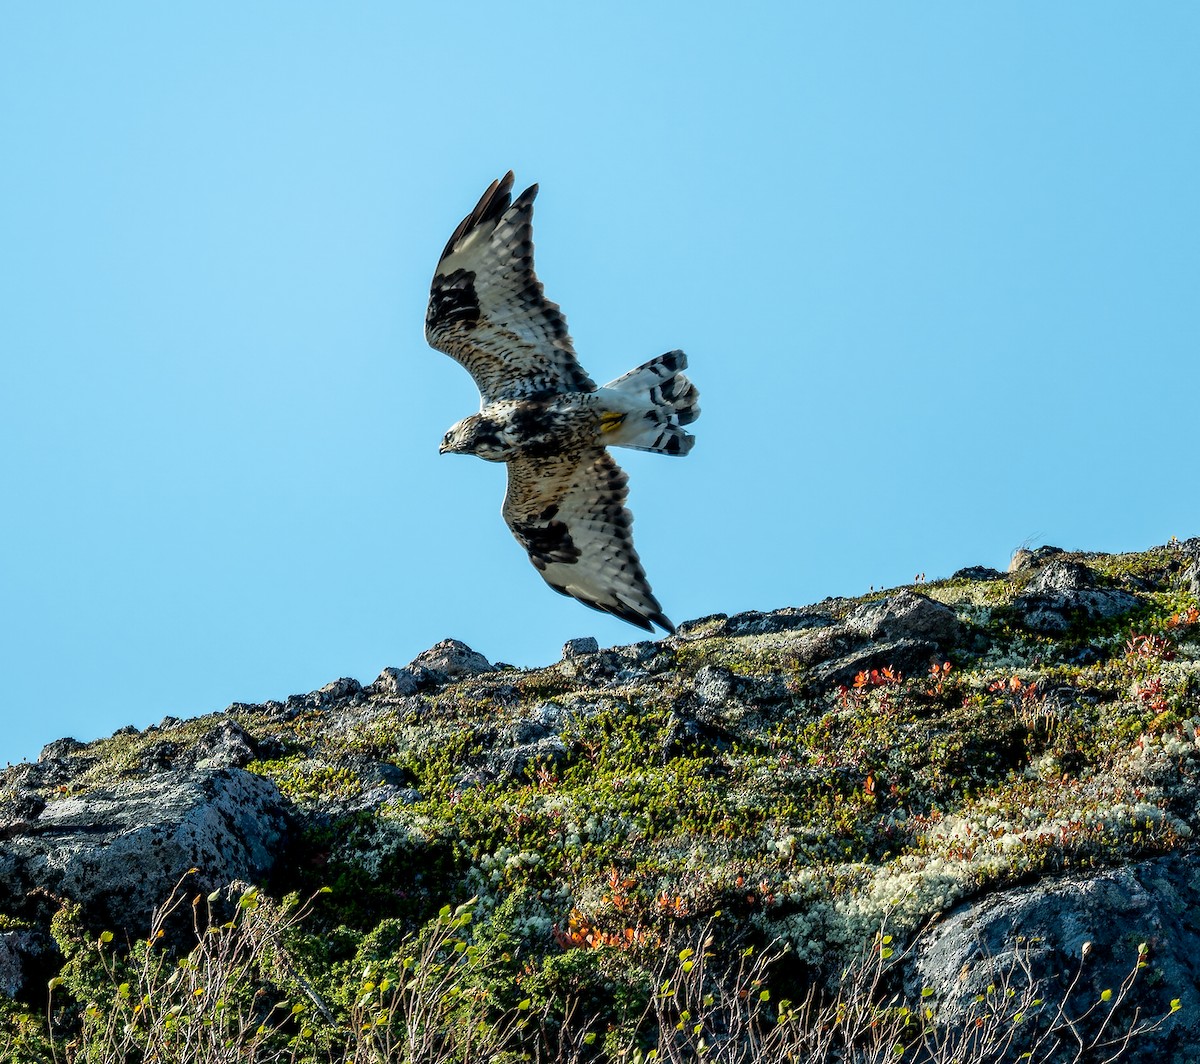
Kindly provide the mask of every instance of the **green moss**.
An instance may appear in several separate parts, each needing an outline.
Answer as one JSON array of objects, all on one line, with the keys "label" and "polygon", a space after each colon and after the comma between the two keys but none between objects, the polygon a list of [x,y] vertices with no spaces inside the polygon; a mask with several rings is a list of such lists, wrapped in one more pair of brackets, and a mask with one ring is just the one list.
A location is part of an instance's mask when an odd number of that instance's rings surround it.
[{"label": "green moss", "polygon": [[360,796],[363,790],[362,781],[352,769],[319,761],[297,754],[279,760],[250,762],[248,770],[271,779],[285,796],[298,803],[310,803],[323,799],[350,799]]}]

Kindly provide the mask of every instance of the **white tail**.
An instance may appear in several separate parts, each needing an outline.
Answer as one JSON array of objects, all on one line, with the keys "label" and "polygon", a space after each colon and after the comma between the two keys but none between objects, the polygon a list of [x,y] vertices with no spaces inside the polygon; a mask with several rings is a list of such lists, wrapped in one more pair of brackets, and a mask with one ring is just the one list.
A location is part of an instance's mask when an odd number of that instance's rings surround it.
[{"label": "white tail", "polygon": [[686,354],[679,349],[662,355],[630,371],[606,385],[601,391],[618,393],[611,404],[614,414],[602,416],[602,430],[607,444],[679,456],[687,454],[694,444],[694,437],[681,428],[699,417],[698,390],[681,371],[687,366]]}]

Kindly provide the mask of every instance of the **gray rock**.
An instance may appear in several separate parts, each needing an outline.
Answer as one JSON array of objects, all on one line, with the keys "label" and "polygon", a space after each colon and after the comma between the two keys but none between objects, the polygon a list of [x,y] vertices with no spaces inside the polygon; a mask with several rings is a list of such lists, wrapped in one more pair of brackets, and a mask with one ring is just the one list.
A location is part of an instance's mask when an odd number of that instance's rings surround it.
[{"label": "gray rock", "polygon": [[573,661],[583,656],[599,652],[599,644],[595,637],[590,636],[571,639],[563,646],[563,660]]},{"label": "gray rock", "polygon": [[6,793],[0,793],[0,839],[16,834],[26,825],[36,819],[45,807],[47,802],[39,795],[21,789]]},{"label": "gray rock", "polygon": [[1029,583],[1024,594],[1016,599],[1013,604],[1021,624],[1029,630],[1042,634],[1057,634],[1067,631],[1076,618],[1081,617],[1090,620],[1119,616],[1137,607],[1139,601],[1135,595],[1120,589],[1097,587],[1095,578],[1090,569],[1078,563],[1055,559],[1040,570]]},{"label": "gray rock", "polygon": [[975,581],[992,581],[1003,578],[1004,574],[993,568],[985,566],[970,566],[961,568],[953,573],[951,579],[965,579]]},{"label": "gray rock", "polygon": [[718,633],[733,636],[768,634],[833,625],[833,618],[827,613],[810,609],[789,607],[765,613],[757,611],[746,611],[728,618],[720,628]]},{"label": "gray rock", "polygon": [[482,655],[456,639],[445,639],[418,655],[412,662],[402,668],[386,667],[371,685],[359,691],[365,696],[405,697],[450,683],[496,671],[497,667],[493,665]]},{"label": "gray rock", "polygon": [[718,666],[706,665],[697,670],[693,679],[694,692],[702,703],[723,703],[733,696],[735,688],[735,679],[728,669]]},{"label": "gray rock", "polygon": [[466,677],[494,671],[494,667],[485,657],[457,639],[445,639],[418,655],[410,664],[410,668],[427,670],[432,673],[440,674],[450,680],[457,680]]},{"label": "gray rock", "polygon": [[520,779],[532,765],[559,765],[567,759],[567,750],[561,738],[555,734],[534,741],[491,751],[481,765],[462,774],[457,781],[460,790],[492,782]]},{"label": "gray rock", "polygon": [[856,649],[861,643],[861,638],[853,636],[842,626],[835,626],[804,633],[789,647],[797,665],[809,667],[818,665],[845,655]]},{"label": "gray rock", "polygon": [[21,991],[34,982],[35,969],[39,968],[38,959],[53,953],[45,934],[34,930],[21,929],[0,933],[0,995],[14,999]]},{"label": "gray rock", "polygon": [[323,686],[317,691],[313,693],[316,701],[323,705],[339,702],[352,697],[362,691],[362,686],[356,679],[344,677]]},{"label": "gray rock", "polygon": [[1090,569],[1080,563],[1061,560],[1051,562],[1040,569],[1026,587],[1026,593],[1033,594],[1065,593],[1095,586],[1095,579]]},{"label": "gray rock", "polygon": [[812,670],[811,681],[819,687],[852,683],[858,672],[867,672],[873,669],[892,668],[905,676],[927,672],[931,661],[940,656],[938,645],[930,641],[909,639],[885,643],[872,644],[843,656],[819,665]]},{"label": "gray rock", "polygon": [[233,719],[227,718],[219,723],[196,742],[190,752],[190,758],[195,767],[200,769],[241,768],[253,761],[258,755],[257,744],[254,738]]},{"label": "gray rock", "polygon": [[86,744],[70,737],[64,737],[47,744],[42,750],[38,758],[38,763],[51,761],[60,759],[85,748]]},{"label": "gray rock", "polygon": [[406,697],[416,693],[420,687],[417,677],[412,669],[408,668],[385,667],[381,672],[378,678],[368,688],[369,693],[388,696]]},{"label": "gray rock", "polygon": [[958,642],[962,633],[962,626],[951,608],[910,590],[902,590],[877,602],[867,603],[854,610],[847,619],[846,628],[851,632],[872,640],[888,640],[917,639],[935,643],[944,649]]},{"label": "gray rock", "polygon": [[1193,537],[1177,544],[1176,549],[1182,557],[1181,578],[1185,590],[1191,595],[1200,597],[1200,537]]},{"label": "gray rock", "polygon": [[1048,559],[1064,553],[1062,548],[1047,545],[1031,550],[1022,547],[1014,552],[1007,571],[1012,574],[1035,568],[1041,565]]},{"label": "gray rock", "polygon": [[547,737],[551,733],[544,722],[528,717],[516,720],[512,726],[512,734],[514,743],[520,745],[534,743]]},{"label": "gray rock", "polygon": [[0,911],[14,913],[28,908],[26,896],[35,886],[83,903],[110,928],[142,933],[154,907],[163,901],[178,879],[191,868],[197,868],[196,889],[211,890],[235,877],[259,880],[271,869],[286,834],[288,820],[286,804],[273,783],[239,768],[161,775],[145,779],[124,780],[47,804],[37,817],[9,836],[0,852]]},{"label": "gray rock", "polygon": [[717,626],[728,619],[728,615],[724,613],[714,613],[682,622],[677,626],[676,637],[682,637],[702,632],[707,629],[718,630]]},{"label": "gray rock", "polygon": [[957,908],[917,943],[917,952],[906,969],[906,986],[916,995],[928,987],[946,1015],[961,1015],[989,985],[997,985],[1021,954],[1027,954],[1033,979],[1044,985],[1043,997],[1056,1005],[1077,973],[1081,975],[1073,996],[1076,1015],[1098,1000],[1104,989],[1116,990],[1137,962],[1139,943],[1147,944],[1147,967],[1140,972],[1129,1003],[1141,1009],[1144,1020],[1167,1013],[1174,998],[1183,1006],[1159,1031],[1140,1037],[1130,1061],[1153,1060],[1160,1064],[1194,1064],[1200,1040],[1200,960],[1194,947],[1200,932],[1200,857],[1185,853],[1091,875],[1044,881],[1032,886],[1007,890]]}]

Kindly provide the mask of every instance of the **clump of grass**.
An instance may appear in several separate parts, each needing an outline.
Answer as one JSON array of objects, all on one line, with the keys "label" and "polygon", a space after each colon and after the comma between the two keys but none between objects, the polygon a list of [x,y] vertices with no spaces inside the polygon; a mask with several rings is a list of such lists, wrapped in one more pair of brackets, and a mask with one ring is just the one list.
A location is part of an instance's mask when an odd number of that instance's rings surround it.
[{"label": "clump of grass", "polygon": [[[898,977],[905,956],[882,927],[830,985],[815,981],[799,1001],[775,1000],[772,982],[788,951],[777,943],[762,949],[726,940],[719,916],[698,927],[650,930],[618,939],[583,937],[541,973],[492,932],[476,927],[476,899],[443,909],[416,934],[380,924],[332,994],[302,972],[293,947],[316,900],[275,902],[254,887],[242,889],[225,921],[217,913],[221,894],[190,898],[195,943],[186,953],[172,952],[167,927],[188,904],[185,876],[153,917],[147,937],[120,949],[107,931],[89,942],[66,940],[77,923],[70,911],[58,925],[71,962],[51,984],[47,1017],[40,1031],[31,1015],[12,1016],[0,1037],[2,1059],[98,1064],[134,1061],[162,1064],[472,1064],[477,1061],[583,1064],[852,1062],[921,1061],[930,1064],[1003,1064],[1010,1061],[1121,1060],[1137,1037],[1161,1028],[1180,1005],[1149,1019],[1130,1005],[1146,948],[1121,984],[1079,1004],[1081,966],[1064,992],[1051,996],[1033,973],[1033,941],[1021,942],[1005,962],[983,958],[971,976],[987,988],[968,1001],[938,1001],[932,988],[906,994]],[[587,965],[599,977],[608,1006],[598,1012],[587,992]]]}]

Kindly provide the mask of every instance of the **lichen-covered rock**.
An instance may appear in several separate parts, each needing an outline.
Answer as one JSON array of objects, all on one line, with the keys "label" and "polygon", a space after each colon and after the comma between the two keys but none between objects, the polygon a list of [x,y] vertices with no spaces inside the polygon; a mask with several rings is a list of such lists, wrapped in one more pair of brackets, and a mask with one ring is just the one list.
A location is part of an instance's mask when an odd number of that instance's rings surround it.
[{"label": "lichen-covered rock", "polygon": [[590,636],[571,639],[563,646],[563,660],[572,661],[590,654],[596,654],[599,650],[599,644],[595,637]]},{"label": "lichen-covered rock", "polygon": [[1014,601],[1020,623],[1028,630],[1042,634],[1053,634],[1067,632],[1075,619],[1081,616],[1090,620],[1115,617],[1131,611],[1138,605],[1138,597],[1122,589],[1097,587],[1092,571],[1080,563],[1054,559],[1044,566],[1028,584],[1023,595]]},{"label": "lichen-covered rock", "polygon": [[1175,999],[1181,1007],[1158,1029],[1135,1042],[1136,1060],[1154,1060],[1164,1064],[1194,1064],[1200,1034],[1200,859],[1191,854],[1181,854],[1088,875],[1053,879],[987,896],[954,910],[923,939],[906,972],[910,991],[920,998],[922,989],[933,991],[926,998],[951,1014],[964,1011],[976,998],[1008,980],[1017,991],[1032,979],[1042,985],[1041,999],[1056,1004],[1076,980],[1072,1013],[1078,1015],[1109,991],[1116,992],[1142,959],[1145,963],[1135,981],[1122,1020],[1138,1007],[1144,1017],[1163,1016]]},{"label": "lichen-covered rock", "polygon": [[208,770],[227,768],[243,768],[259,755],[259,744],[253,736],[233,719],[226,718],[200,738],[190,750],[189,759],[197,769]]},{"label": "lichen-covered rock", "polygon": [[723,620],[718,630],[722,634],[734,636],[771,634],[825,626],[833,623],[831,616],[818,608],[794,608],[790,607],[769,612],[747,611]]},{"label": "lichen-covered rock", "polygon": [[410,667],[427,670],[432,673],[439,674],[449,680],[456,680],[493,671],[494,667],[485,657],[457,639],[445,639],[420,654],[411,662]]},{"label": "lichen-covered rock", "polygon": [[26,929],[0,932],[0,997],[15,998],[33,981],[36,974],[47,966],[48,957],[53,951],[44,932]]},{"label": "lichen-covered rock", "polygon": [[1021,548],[1013,553],[1008,569],[1010,574],[1017,574],[1028,570],[1035,569],[1049,559],[1066,553],[1063,549],[1055,546],[1046,545],[1035,549]]},{"label": "lichen-covered rock", "polygon": [[846,626],[850,631],[872,640],[885,641],[906,640],[921,640],[936,643],[942,650],[949,650],[961,637],[962,627],[953,609],[906,588],[879,601],[866,604],[855,609],[847,619]]},{"label": "lichen-covered rock", "polygon": [[905,675],[928,672],[931,664],[940,656],[944,656],[938,643],[926,640],[899,639],[891,642],[873,643],[845,655],[824,663],[813,669],[812,678],[820,686],[833,686],[849,684],[861,673],[888,668],[898,671]]},{"label": "lichen-covered rock", "polygon": [[962,568],[954,572],[951,577],[952,580],[988,581],[1000,580],[1004,578],[1004,573],[991,567],[976,565]]},{"label": "lichen-covered rock", "polygon": [[381,672],[379,676],[367,689],[368,694],[401,697],[415,694],[420,686],[418,679],[413,670],[407,668],[385,667]]},{"label": "lichen-covered rock", "polygon": [[47,803],[36,816],[11,829],[0,850],[0,913],[31,912],[30,892],[38,888],[81,903],[110,926],[142,932],[154,907],[164,899],[164,889],[195,867],[197,886],[211,890],[237,877],[260,881],[272,868],[287,833],[287,809],[274,783],[237,767],[119,780]]},{"label": "lichen-covered rock", "polygon": [[43,748],[38,758],[39,763],[44,763],[60,759],[85,748],[85,744],[71,737],[64,737],[46,744]]},{"label": "lichen-covered rock", "polygon": [[[354,694],[361,692],[366,697],[381,695],[401,698],[442,687],[446,684],[496,671],[496,667],[483,656],[458,640],[446,639],[425,650],[403,668],[387,667],[382,670],[378,678],[366,688],[361,688],[353,681],[338,681],[338,684],[351,683],[355,686]],[[346,695],[333,692],[327,701],[344,701]],[[322,689],[322,693],[329,691],[328,687]]]}]

